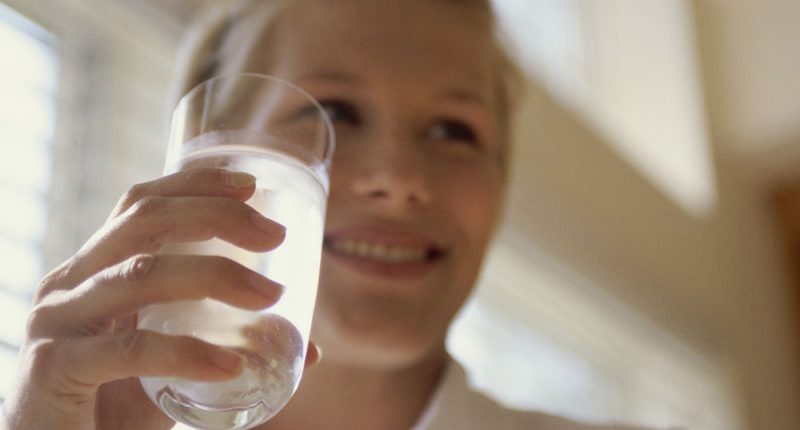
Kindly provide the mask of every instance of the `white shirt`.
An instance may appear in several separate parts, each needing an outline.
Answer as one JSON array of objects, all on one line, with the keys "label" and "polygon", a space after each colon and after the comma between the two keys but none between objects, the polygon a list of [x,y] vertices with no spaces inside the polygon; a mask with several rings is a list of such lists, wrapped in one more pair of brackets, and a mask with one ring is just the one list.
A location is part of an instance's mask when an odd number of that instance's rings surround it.
[{"label": "white shirt", "polygon": [[504,408],[489,398],[471,388],[468,383],[464,369],[456,362],[451,360],[439,385],[433,395],[431,401],[412,430],[448,430],[452,429],[467,430],[516,430],[520,429],[531,430],[634,430],[630,427],[618,426],[597,426],[579,423],[555,416],[535,412],[521,411]]}]

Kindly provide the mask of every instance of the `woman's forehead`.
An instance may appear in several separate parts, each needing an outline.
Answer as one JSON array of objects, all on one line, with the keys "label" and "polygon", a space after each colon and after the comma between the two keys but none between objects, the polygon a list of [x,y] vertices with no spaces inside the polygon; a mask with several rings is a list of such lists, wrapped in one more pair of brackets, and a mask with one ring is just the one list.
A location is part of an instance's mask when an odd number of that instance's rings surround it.
[{"label": "woman's forehead", "polygon": [[473,8],[450,1],[413,0],[301,0],[289,2],[276,24],[277,28],[264,40],[259,49],[272,51],[278,61],[273,66],[280,69],[280,73],[294,76],[329,71],[354,73],[372,77],[389,79],[417,77],[425,81],[449,81],[476,89],[483,87],[490,91],[493,81],[493,39],[485,17]]}]

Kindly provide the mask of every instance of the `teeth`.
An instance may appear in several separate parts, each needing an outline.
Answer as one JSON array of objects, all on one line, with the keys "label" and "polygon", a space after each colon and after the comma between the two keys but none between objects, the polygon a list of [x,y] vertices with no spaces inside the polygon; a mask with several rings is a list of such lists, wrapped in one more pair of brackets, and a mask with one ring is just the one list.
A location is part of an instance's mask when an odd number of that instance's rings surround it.
[{"label": "teeth", "polygon": [[345,239],[332,242],[331,247],[336,251],[343,254],[356,256],[363,258],[386,262],[395,263],[415,262],[425,260],[427,256],[427,250],[419,247],[398,246]]},{"label": "teeth", "polygon": [[366,257],[370,255],[371,253],[371,247],[368,243],[364,242],[357,242],[355,250],[355,254],[361,257]]}]

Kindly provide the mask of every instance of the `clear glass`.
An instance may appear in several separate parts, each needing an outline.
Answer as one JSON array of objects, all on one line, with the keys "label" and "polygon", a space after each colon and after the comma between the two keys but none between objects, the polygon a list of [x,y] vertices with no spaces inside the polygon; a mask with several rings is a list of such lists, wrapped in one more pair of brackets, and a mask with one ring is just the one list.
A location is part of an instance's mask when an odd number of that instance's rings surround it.
[{"label": "clear glass", "polygon": [[265,253],[253,253],[218,239],[172,245],[161,252],[173,254],[217,255],[229,258],[285,286],[285,292],[277,304],[263,311],[246,311],[210,299],[149,306],[139,313],[138,327],[172,335],[188,335],[237,351],[247,358],[245,370],[234,380],[212,383],[172,378],[142,377],[141,382],[148,396],[173,419],[199,429],[242,429],[254,427],[270,419],[286,404],[298,386],[303,370],[319,274],[323,229],[328,188],[328,172],[334,144],[332,128],[323,108],[304,91],[289,83],[272,77],[254,74],[237,74],[208,80],[190,91],[179,103],[174,113],[165,174],[196,167],[217,167],[250,173],[257,178],[255,194],[246,202],[263,215],[287,227],[286,239],[276,250]]}]

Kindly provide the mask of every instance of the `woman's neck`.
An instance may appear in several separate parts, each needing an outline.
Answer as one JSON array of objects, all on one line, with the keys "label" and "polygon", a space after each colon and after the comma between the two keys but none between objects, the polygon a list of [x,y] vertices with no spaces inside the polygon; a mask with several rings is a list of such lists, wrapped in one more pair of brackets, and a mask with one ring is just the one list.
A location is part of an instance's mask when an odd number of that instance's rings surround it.
[{"label": "woman's neck", "polygon": [[323,428],[332,430],[362,428],[391,429],[409,429],[416,423],[429,401],[447,362],[447,354],[443,351],[404,369],[381,370],[358,368],[324,361],[307,370],[299,389],[290,402],[278,415],[258,429],[269,430],[294,429],[298,430]]}]

